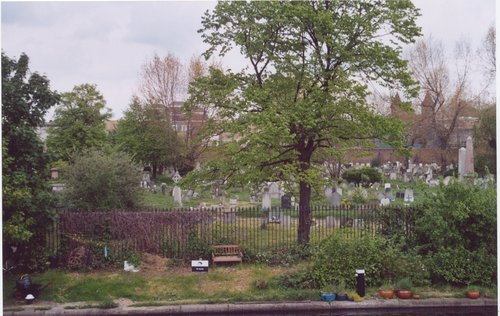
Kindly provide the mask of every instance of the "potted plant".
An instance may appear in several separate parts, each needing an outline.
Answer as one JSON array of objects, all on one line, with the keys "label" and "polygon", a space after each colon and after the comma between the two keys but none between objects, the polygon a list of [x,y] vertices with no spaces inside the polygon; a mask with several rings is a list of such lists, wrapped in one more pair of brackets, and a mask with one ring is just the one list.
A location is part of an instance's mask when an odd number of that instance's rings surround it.
[{"label": "potted plant", "polygon": [[394,297],[394,286],[392,283],[388,282],[381,285],[378,290],[378,293],[382,298],[387,299],[393,299]]},{"label": "potted plant", "polygon": [[467,287],[466,292],[466,297],[470,298],[471,299],[476,299],[480,297],[481,293],[481,289],[479,286],[475,285],[471,285]]},{"label": "potted plant", "polygon": [[403,299],[408,299],[412,297],[412,291],[413,285],[412,281],[408,278],[403,278],[398,281],[396,285],[398,298]]}]

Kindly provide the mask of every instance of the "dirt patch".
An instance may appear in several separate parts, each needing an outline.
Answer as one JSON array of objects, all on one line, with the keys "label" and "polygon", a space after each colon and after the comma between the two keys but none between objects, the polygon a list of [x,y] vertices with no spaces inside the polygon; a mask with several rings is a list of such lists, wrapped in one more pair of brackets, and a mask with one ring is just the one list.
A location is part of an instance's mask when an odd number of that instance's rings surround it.
[{"label": "dirt patch", "polygon": [[168,263],[170,259],[159,256],[153,254],[143,253],[141,258],[141,262],[139,268],[139,273],[150,274],[161,274],[166,272]]}]

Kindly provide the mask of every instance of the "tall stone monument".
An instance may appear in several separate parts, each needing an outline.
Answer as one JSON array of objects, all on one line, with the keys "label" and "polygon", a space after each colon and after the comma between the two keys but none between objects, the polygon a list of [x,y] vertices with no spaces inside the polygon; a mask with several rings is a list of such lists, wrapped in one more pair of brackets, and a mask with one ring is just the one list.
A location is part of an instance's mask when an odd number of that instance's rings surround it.
[{"label": "tall stone monument", "polygon": [[465,163],[464,168],[464,174],[470,174],[474,173],[474,159],[473,140],[471,136],[469,136],[466,141]]},{"label": "tall stone monument", "polygon": [[459,149],[458,156],[458,169],[459,179],[462,180],[464,175],[465,175],[465,168],[466,152],[466,148],[463,148],[463,147]]}]

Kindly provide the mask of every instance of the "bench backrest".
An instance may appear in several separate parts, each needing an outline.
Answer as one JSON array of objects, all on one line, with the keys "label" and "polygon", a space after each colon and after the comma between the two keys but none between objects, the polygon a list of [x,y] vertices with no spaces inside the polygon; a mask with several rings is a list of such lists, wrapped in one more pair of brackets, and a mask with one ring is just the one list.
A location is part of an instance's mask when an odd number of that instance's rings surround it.
[{"label": "bench backrest", "polygon": [[219,245],[217,246],[212,246],[213,254],[218,255],[229,255],[240,254],[241,251],[239,246],[237,245]]}]

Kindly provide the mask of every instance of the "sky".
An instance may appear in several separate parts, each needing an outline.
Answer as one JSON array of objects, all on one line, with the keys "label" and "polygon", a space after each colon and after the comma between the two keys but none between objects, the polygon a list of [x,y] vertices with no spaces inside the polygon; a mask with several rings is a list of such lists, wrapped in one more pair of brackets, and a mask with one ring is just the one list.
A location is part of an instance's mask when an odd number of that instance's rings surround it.
[{"label": "sky", "polygon": [[[47,76],[51,83],[51,88],[60,92],[69,92],[76,85],[87,83],[95,84],[104,97],[116,120],[122,117],[130,102],[132,95],[138,93],[139,77],[142,66],[156,54],[163,56],[170,52],[187,62],[192,55],[200,55],[207,48],[197,31],[201,26],[201,18],[204,12],[213,8],[216,2],[209,1],[103,2],[99,1],[79,2],[66,1],[36,2],[1,1],[1,45],[3,53],[16,60],[23,51],[30,57],[30,69]],[[414,4],[421,9],[421,16],[418,21],[424,35],[443,42],[445,49],[452,55],[455,42],[462,39],[469,40],[475,50],[479,46],[490,26],[495,24],[495,0],[413,0]],[[236,53],[220,61],[223,65],[234,70],[241,69],[243,63]],[[53,109],[46,119],[52,119]]]}]

